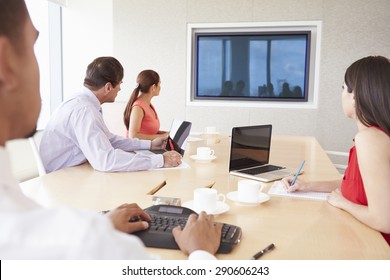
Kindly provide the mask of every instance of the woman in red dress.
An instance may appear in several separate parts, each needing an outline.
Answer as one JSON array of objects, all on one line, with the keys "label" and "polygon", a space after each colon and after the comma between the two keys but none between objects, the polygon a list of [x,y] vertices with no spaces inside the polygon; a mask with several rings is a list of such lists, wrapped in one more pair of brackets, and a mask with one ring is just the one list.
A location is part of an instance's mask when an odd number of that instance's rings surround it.
[{"label": "woman in red dress", "polygon": [[127,130],[126,132],[126,136],[132,138],[137,138],[141,139],[152,140],[158,137],[168,136],[168,133],[164,131],[160,131],[160,121],[157,112],[151,102],[154,97],[159,95],[161,88],[161,82],[158,73],[152,70],[144,70],[137,75],[137,87],[134,89],[124,112],[124,122]]},{"label": "woman in red dress", "polygon": [[390,62],[388,58],[377,56],[369,56],[355,62],[346,70],[343,87],[342,102],[344,114],[356,122],[358,132],[353,140],[355,144],[350,151],[348,165],[342,180],[323,182],[305,182],[301,180],[297,180],[294,185],[290,187],[293,177],[287,177],[282,180],[288,191],[316,191],[331,192],[328,198],[329,203],[348,212],[361,222],[380,232],[390,246]]}]

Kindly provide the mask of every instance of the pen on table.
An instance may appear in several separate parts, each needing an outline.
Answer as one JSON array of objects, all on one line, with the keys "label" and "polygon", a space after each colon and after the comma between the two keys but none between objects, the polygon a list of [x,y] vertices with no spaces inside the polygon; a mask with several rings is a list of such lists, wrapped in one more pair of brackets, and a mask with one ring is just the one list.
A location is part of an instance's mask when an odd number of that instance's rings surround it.
[{"label": "pen on table", "polygon": [[212,188],[215,183],[216,182],[214,182],[210,184],[204,187],[208,188]]},{"label": "pen on table", "polygon": [[267,252],[274,249],[276,244],[272,243],[265,248],[254,255],[251,259],[252,260],[256,260],[266,253]]},{"label": "pen on table", "polygon": [[295,175],[294,179],[293,180],[290,185],[291,186],[293,186],[294,185],[296,180],[302,169],[304,165],[305,161],[306,160],[303,160],[300,167],[299,168],[296,174]]}]

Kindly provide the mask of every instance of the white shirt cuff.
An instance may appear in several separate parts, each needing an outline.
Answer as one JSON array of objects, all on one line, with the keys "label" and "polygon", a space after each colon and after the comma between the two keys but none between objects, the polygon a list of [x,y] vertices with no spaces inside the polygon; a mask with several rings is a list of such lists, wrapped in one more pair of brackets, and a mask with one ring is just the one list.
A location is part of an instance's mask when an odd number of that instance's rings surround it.
[{"label": "white shirt cuff", "polygon": [[151,141],[149,140],[139,140],[140,142],[140,149],[143,150],[150,150],[151,148]]},{"label": "white shirt cuff", "polygon": [[164,162],[163,155],[161,154],[155,154],[157,155],[152,155],[151,158],[152,165],[153,167],[151,168],[162,168],[164,164]]},{"label": "white shirt cuff", "polygon": [[188,260],[217,260],[217,258],[208,252],[201,250],[198,250],[194,251],[189,255]]}]

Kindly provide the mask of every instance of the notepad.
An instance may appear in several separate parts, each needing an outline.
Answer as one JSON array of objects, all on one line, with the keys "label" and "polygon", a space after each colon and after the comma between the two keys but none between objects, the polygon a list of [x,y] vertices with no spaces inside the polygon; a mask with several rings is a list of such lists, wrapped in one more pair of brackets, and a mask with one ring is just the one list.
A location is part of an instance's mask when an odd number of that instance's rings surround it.
[{"label": "notepad", "polygon": [[181,164],[175,167],[170,167],[156,168],[148,169],[151,170],[162,170],[177,169],[187,169],[191,168],[189,164],[186,162],[182,160]]},{"label": "notepad", "polygon": [[324,192],[288,192],[283,185],[281,181],[276,181],[271,187],[269,191],[268,190],[268,194],[278,196],[284,196],[288,197],[306,199],[319,200],[326,201],[329,194],[330,193]]}]

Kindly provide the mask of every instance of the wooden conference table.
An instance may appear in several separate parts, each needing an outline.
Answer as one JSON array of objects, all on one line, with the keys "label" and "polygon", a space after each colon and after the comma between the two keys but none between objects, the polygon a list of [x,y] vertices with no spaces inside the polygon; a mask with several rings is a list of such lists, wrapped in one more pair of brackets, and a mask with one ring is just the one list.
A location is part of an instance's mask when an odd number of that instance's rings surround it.
[{"label": "wooden conference table", "polygon": [[[227,199],[226,203],[230,206],[230,210],[215,217],[217,221],[238,225],[244,230],[241,241],[230,254],[218,254],[218,259],[247,259],[271,243],[275,243],[276,249],[264,255],[261,259],[390,259],[390,249],[380,234],[361,223],[345,211],[335,208],[325,201],[306,200],[286,197],[271,196],[270,200],[257,206],[243,206]],[[152,195],[146,194],[166,180],[166,185],[154,195],[180,198],[182,203],[192,199],[194,188],[202,187],[215,183],[212,187],[224,194],[237,190],[237,182],[242,179],[228,174],[228,163],[230,140],[227,136],[217,135],[213,136],[203,136],[188,143],[184,161],[191,166],[186,169],[165,169],[136,172],[104,173],[95,171],[87,164],[61,170],[21,183],[24,193],[45,206],[65,205],[78,208],[85,208],[97,211],[111,209],[123,203],[137,202],[144,209],[152,204]],[[300,178],[307,180],[329,180],[341,178],[339,174],[317,141],[312,137],[273,136],[270,162],[291,167],[298,168],[302,160],[306,160],[304,171]],[[196,153],[196,147],[208,145],[215,150],[216,159],[208,163],[194,162],[189,156]],[[164,259],[186,259],[185,255],[179,250],[148,248],[149,252],[158,254]],[[262,191],[267,192],[272,183],[269,183]]]}]

